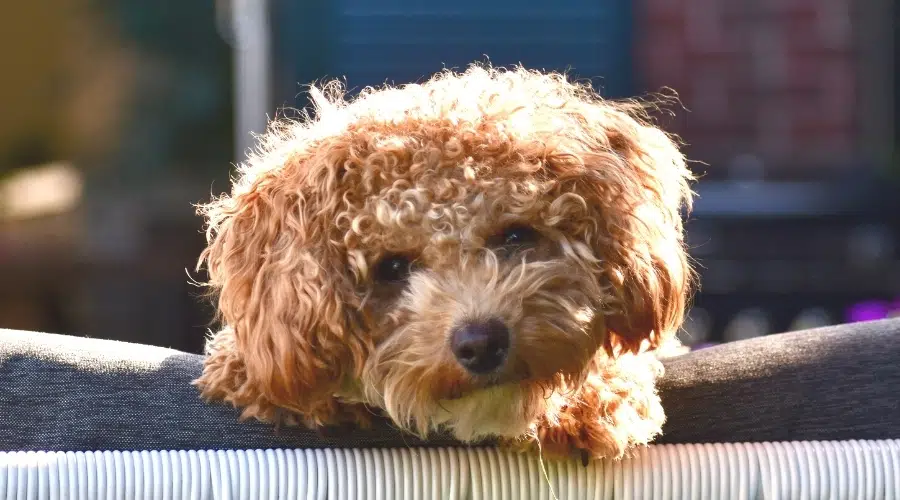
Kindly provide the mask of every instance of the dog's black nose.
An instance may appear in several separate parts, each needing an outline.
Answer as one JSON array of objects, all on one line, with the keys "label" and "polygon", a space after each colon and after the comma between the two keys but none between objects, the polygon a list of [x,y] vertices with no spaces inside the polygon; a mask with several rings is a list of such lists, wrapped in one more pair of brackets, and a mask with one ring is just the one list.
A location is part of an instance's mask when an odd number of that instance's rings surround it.
[{"label": "dog's black nose", "polygon": [[491,319],[484,321],[477,321],[467,322],[452,330],[451,348],[459,363],[470,372],[477,374],[485,374],[496,370],[503,365],[506,360],[509,347],[510,337],[509,329],[501,319]]}]

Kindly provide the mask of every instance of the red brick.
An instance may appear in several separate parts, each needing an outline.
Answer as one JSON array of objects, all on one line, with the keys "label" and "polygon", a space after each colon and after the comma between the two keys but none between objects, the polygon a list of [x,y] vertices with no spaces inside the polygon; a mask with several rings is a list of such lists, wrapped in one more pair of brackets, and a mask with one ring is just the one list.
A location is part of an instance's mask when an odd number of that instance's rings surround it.
[{"label": "red brick", "polygon": [[852,114],[857,102],[855,91],[855,81],[854,68],[846,61],[835,61],[822,68],[820,87],[822,104],[828,118],[836,121],[845,120]]},{"label": "red brick", "polygon": [[807,14],[815,12],[820,8],[822,0],[756,0],[755,5],[757,14],[775,15],[778,16],[800,14]]},{"label": "red brick", "polygon": [[721,11],[721,0],[691,0],[686,4],[684,13],[685,35],[688,50],[692,52],[709,53],[728,52],[732,50],[727,36],[724,29],[724,18]]},{"label": "red brick", "polygon": [[[692,111],[672,121],[670,130],[676,130],[704,160],[717,162],[739,153],[759,154],[769,161],[784,162],[823,161],[823,151],[830,151],[835,159],[854,145],[854,118],[857,112],[855,56],[850,24],[828,21],[846,19],[845,11],[853,5],[851,0],[840,0],[826,5],[820,0],[763,0],[747,1],[715,0],[644,0],[645,14],[640,14],[647,38],[638,50],[644,77],[650,89],[668,85],[678,91],[685,106]],[[666,6],[658,11],[648,11],[660,5]],[[673,10],[676,5],[682,6],[680,13]]]},{"label": "red brick", "polygon": [[[854,150],[854,135],[851,130],[845,129],[833,129],[835,130],[822,131],[813,135],[802,135],[799,137],[794,136],[794,141],[797,145],[799,150],[803,152],[803,156],[818,161],[831,163],[828,157],[833,156],[842,157],[852,154]],[[841,162],[843,158],[838,158]]]},{"label": "red brick", "polygon": [[856,14],[847,0],[822,2],[817,12],[815,23],[819,41],[823,48],[835,50],[845,50],[850,48],[853,43],[852,32]]},{"label": "red brick", "polygon": [[685,1],[692,1],[690,0],[642,0],[637,6],[636,11],[641,14],[644,20],[680,18],[684,16],[684,7]]},{"label": "red brick", "polygon": [[656,90],[664,86],[676,88],[684,86],[686,71],[684,58],[683,25],[667,25],[663,28],[651,31],[636,51],[641,54],[640,61],[644,86],[651,90]]},{"label": "red brick", "polygon": [[828,62],[827,58],[816,55],[811,56],[788,54],[788,59],[789,75],[785,86],[785,90],[798,91],[813,91],[821,87],[821,77],[823,69]]},{"label": "red brick", "polygon": [[790,15],[771,18],[770,22],[776,25],[784,41],[786,49],[791,50],[805,49],[822,50],[822,39],[815,12],[804,15]]}]

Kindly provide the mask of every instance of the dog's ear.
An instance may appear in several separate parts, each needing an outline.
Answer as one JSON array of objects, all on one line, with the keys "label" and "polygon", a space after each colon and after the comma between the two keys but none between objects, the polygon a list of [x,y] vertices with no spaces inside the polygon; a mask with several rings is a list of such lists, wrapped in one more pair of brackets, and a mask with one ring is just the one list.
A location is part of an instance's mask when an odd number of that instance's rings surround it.
[{"label": "dog's ear", "polygon": [[682,324],[691,288],[691,271],[686,255],[680,248],[680,240],[665,238],[657,234],[655,239],[642,248],[633,248],[611,260],[611,266],[607,274],[610,283],[619,296],[614,312],[606,317],[607,335],[605,345],[608,352],[636,352],[643,349],[655,349],[675,335]]},{"label": "dog's ear", "polygon": [[317,226],[317,216],[300,193],[287,188],[288,183],[272,171],[247,186],[236,186],[236,193],[213,201],[200,209],[208,223],[208,245],[199,261],[209,272],[209,287],[216,295],[219,315],[224,327],[209,341],[208,356],[203,373],[197,382],[206,398],[228,401],[244,410],[244,416],[277,421],[284,410],[302,418],[310,425],[327,423],[337,410],[334,394],[346,376],[361,365],[368,348],[366,341],[355,326],[353,308],[345,305],[353,289],[329,240],[326,227]]},{"label": "dog's ear", "polygon": [[585,159],[589,189],[593,194],[591,202],[602,208],[597,222],[595,247],[602,257],[606,282],[616,296],[606,320],[607,337],[604,345],[608,352],[634,351],[656,348],[674,336],[682,324],[693,283],[693,273],[684,243],[682,218],[690,211],[692,193],[689,184],[693,177],[674,139],[631,113],[634,109],[611,110],[596,127],[596,152]]}]

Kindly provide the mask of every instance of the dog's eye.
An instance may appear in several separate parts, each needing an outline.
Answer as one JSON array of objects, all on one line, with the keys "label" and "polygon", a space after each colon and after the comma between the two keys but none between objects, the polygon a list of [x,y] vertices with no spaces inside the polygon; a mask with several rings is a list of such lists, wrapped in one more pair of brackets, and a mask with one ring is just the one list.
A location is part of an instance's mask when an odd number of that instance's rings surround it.
[{"label": "dog's eye", "polygon": [[512,246],[514,247],[533,244],[537,241],[539,236],[536,230],[530,227],[521,225],[515,225],[508,228],[501,233],[502,243],[505,246]]},{"label": "dog's eye", "polygon": [[391,283],[402,282],[408,277],[412,270],[412,262],[408,257],[401,255],[388,255],[379,261],[374,270],[374,279],[380,282]]}]

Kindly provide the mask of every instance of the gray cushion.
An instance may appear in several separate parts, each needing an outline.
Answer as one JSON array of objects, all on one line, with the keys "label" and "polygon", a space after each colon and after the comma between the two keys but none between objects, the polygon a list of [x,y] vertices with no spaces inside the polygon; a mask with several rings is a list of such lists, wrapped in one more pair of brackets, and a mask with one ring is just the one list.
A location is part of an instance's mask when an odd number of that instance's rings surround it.
[{"label": "gray cushion", "polygon": [[[398,432],[382,421],[375,428],[327,436],[315,431],[295,428],[277,428],[257,422],[238,422],[237,411],[225,405],[203,403],[190,382],[200,374],[202,357],[171,350],[119,342],[37,333],[0,330],[0,450],[197,449],[304,447],[388,447],[454,445],[453,441],[440,435],[425,443]],[[669,417],[661,443],[833,439],[873,439],[900,438],[897,389],[900,384],[900,319],[797,332],[728,344],[667,360],[667,373],[660,388]]]},{"label": "gray cushion", "polygon": [[900,439],[900,390],[900,319],[835,326],[757,338],[723,345],[672,359],[667,362],[667,373],[660,388],[669,419],[660,442],[675,443],[698,442],[740,442],[862,439]]}]

